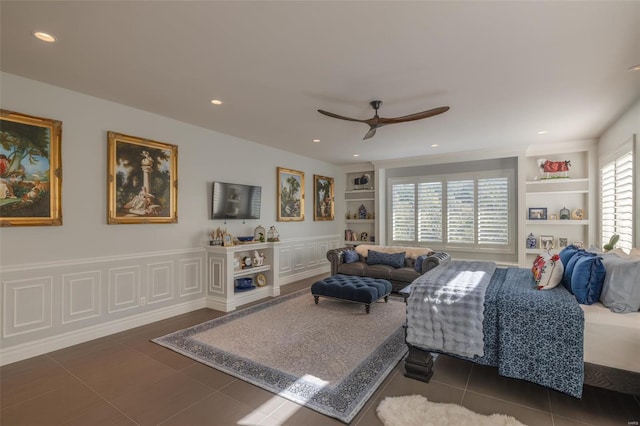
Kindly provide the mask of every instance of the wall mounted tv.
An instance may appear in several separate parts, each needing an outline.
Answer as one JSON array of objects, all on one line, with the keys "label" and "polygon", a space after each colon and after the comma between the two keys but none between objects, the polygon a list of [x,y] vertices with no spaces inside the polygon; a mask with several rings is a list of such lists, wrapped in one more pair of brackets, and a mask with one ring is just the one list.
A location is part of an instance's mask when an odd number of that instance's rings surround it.
[{"label": "wall mounted tv", "polygon": [[261,197],[261,186],[256,186],[230,183],[220,182],[213,182],[212,195],[212,219],[260,219]]}]

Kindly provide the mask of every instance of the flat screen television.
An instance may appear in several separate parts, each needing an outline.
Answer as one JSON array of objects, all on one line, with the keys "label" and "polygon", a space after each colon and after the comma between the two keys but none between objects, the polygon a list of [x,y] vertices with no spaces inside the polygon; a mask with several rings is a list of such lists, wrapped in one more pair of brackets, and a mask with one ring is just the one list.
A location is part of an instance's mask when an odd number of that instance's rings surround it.
[{"label": "flat screen television", "polygon": [[261,187],[257,186],[220,182],[213,182],[212,195],[212,219],[260,219],[261,197]]}]

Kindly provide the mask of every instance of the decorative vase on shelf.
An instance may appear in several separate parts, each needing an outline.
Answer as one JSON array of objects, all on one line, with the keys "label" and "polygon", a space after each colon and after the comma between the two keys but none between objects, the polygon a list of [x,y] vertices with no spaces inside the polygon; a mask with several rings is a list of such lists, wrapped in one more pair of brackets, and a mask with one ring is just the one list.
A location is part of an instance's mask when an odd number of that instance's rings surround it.
[{"label": "decorative vase on shelf", "polygon": [[527,249],[535,249],[537,244],[537,239],[531,232],[527,238],[527,240],[526,245]]}]

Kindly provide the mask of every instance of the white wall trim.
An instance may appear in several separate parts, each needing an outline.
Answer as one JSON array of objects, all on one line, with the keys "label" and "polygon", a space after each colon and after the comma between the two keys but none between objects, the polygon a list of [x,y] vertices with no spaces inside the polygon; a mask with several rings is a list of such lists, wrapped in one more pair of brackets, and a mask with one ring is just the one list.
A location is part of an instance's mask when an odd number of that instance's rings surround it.
[{"label": "white wall trim", "polygon": [[174,316],[200,309],[205,308],[205,298],[190,301],[176,305],[116,320],[75,331],[49,337],[7,348],[0,349],[0,365],[4,365],[88,341],[137,327]]}]

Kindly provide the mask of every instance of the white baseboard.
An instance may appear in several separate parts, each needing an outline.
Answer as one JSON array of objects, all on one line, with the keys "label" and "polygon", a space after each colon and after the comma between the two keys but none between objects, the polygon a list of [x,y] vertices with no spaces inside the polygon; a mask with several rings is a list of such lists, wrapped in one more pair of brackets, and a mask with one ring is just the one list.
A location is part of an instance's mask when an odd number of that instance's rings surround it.
[{"label": "white baseboard", "polygon": [[192,311],[205,308],[205,298],[187,302],[149,312],[144,313],[71,332],[7,348],[0,349],[0,365],[5,365],[39,355],[123,331]]}]

